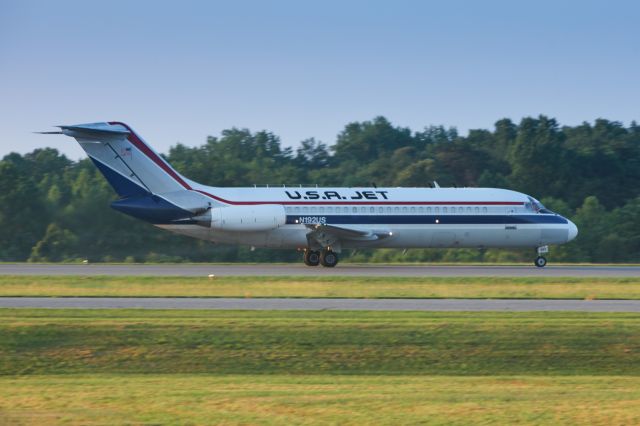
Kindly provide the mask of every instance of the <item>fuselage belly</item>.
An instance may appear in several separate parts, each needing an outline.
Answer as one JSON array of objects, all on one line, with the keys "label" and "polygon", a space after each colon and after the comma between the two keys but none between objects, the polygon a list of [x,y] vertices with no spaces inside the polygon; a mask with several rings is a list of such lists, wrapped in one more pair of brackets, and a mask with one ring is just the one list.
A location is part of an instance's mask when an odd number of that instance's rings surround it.
[{"label": "fuselage belly", "polygon": [[[427,225],[423,226],[407,225],[384,225],[394,234],[390,237],[382,240],[366,241],[346,241],[342,243],[342,248],[495,248],[533,248],[545,245],[565,243],[568,239],[568,231],[566,225],[534,225],[480,225],[476,226],[452,225]],[[308,230],[305,225],[287,225],[274,230],[263,232],[248,232],[244,233],[215,231],[195,225],[157,225],[162,228],[180,234],[221,244],[246,245],[257,247],[294,249],[306,247]]]}]

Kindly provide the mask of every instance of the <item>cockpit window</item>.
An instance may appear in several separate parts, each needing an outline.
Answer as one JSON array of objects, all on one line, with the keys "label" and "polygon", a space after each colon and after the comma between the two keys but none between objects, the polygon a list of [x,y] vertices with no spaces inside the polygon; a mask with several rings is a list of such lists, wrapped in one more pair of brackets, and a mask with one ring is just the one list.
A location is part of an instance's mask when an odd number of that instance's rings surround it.
[{"label": "cockpit window", "polygon": [[553,212],[549,210],[537,200],[531,197],[528,197],[529,201],[529,202],[524,204],[527,210],[542,214],[553,214]]}]

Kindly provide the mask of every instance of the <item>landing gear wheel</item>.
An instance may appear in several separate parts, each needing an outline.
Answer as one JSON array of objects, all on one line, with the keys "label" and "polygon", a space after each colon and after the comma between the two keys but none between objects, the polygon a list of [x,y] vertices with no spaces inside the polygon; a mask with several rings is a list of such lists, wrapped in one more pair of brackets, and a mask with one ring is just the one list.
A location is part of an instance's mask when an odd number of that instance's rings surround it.
[{"label": "landing gear wheel", "polygon": [[317,266],[320,262],[320,253],[317,251],[309,250],[305,250],[304,254],[304,258],[303,258],[305,265],[310,266]]},{"label": "landing gear wheel", "polygon": [[336,253],[330,250],[324,250],[320,256],[320,262],[322,266],[329,267],[334,267],[337,265],[338,261],[338,257]]},{"label": "landing gear wheel", "polygon": [[546,266],[547,262],[546,258],[542,256],[538,256],[535,260],[534,262],[535,266],[539,267],[541,268]]}]

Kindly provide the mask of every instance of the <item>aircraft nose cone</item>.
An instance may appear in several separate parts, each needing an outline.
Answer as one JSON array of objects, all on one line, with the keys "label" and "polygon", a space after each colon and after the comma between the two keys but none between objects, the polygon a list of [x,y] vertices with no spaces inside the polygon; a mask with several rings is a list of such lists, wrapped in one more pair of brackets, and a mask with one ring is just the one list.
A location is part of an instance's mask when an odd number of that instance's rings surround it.
[{"label": "aircraft nose cone", "polygon": [[576,225],[573,222],[569,221],[568,222],[568,241],[570,241],[574,239],[578,234],[578,229]]}]

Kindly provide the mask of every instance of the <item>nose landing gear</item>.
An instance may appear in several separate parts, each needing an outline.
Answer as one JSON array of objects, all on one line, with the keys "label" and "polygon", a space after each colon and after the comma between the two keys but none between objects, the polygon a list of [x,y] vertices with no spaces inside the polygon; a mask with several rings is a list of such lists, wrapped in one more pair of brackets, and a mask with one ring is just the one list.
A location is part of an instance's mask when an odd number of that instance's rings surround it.
[{"label": "nose landing gear", "polygon": [[537,252],[538,256],[536,258],[534,262],[535,266],[540,268],[545,267],[547,263],[547,259],[542,255],[545,254],[549,252],[548,246],[542,246],[537,248]]},{"label": "nose landing gear", "polygon": [[535,266],[539,267],[543,267],[546,266],[547,262],[546,258],[542,256],[537,256],[534,262]]}]

